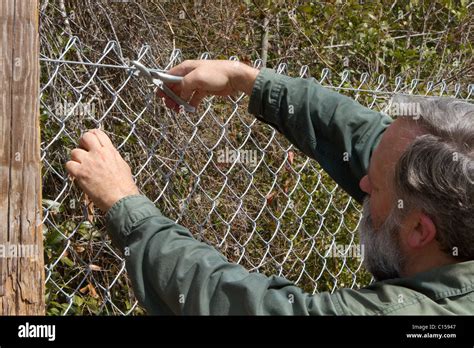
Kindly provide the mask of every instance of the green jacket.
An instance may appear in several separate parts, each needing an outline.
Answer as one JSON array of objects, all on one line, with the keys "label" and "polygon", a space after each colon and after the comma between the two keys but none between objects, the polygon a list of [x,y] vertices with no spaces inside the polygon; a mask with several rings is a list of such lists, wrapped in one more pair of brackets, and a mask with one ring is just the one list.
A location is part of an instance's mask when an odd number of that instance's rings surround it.
[{"label": "green jacket", "polygon": [[[143,196],[129,196],[116,203],[107,213],[107,228],[115,244],[125,253],[127,269],[137,298],[150,314],[184,314],[247,315],[251,314],[294,315],[453,314],[474,314],[474,261],[466,262],[435,269],[412,277],[378,282],[360,290],[340,289],[331,294],[326,292],[315,295],[305,293],[291,282],[281,277],[250,273],[240,265],[230,263],[213,247],[194,239],[188,230],[162,215],[152,202]],[[258,75],[249,103],[249,112],[278,130],[307,155],[317,160],[326,171],[352,196],[359,201],[364,197],[357,184],[367,170],[371,154],[391,120],[388,116],[367,109],[349,98],[324,88],[313,79],[292,78],[278,74],[268,69],[263,69]],[[349,155],[349,161],[342,161],[344,153]]]}]

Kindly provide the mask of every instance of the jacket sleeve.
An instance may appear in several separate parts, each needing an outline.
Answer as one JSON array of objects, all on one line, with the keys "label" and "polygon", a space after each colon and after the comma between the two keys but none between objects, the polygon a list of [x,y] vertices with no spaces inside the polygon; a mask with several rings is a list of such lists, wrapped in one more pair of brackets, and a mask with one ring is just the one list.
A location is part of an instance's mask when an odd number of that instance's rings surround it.
[{"label": "jacket sleeve", "polygon": [[258,75],[249,102],[249,112],[265,123],[269,124],[284,135],[288,140],[308,156],[318,161],[323,169],[345,190],[358,201],[362,201],[365,194],[361,191],[358,184],[360,180],[367,172],[372,152],[380,140],[382,134],[393,120],[387,115],[373,111],[361,105],[352,99],[323,87],[314,79],[293,78],[276,73],[272,70],[263,68]]},{"label": "jacket sleeve", "polygon": [[291,282],[283,278],[274,276],[268,277],[258,273],[250,273],[241,266],[230,262],[214,248],[193,238],[188,230],[163,216],[153,203],[142,195],[125,197],[114,205],[107,214],[107,228],[114,243],[124,252],[127,270],[132,282],[135,294],[140,302],[147,310],[149,314],[227,315],[327,315],[339,313],[331,295],[326,292],[314,296],[305,293]]},{"label": "jacket sleeve", "polygon": [[[143,196],[129,196],[116,203],[107,214],[107,228],[117,246],[122,249],[126,258],[126,264],[137,298],[150,314],[206,314],[229,315],[255,314],[290,315],[330,315],[343,313],[338,296],[325,293],[310,295],[305,293],[288,280],[277,276],[267,277],[258,273],[250,273],[239,265],[230,263],[214,248],[193,238],[188,230],[163,216],[153,203]],[[366,173],[371,153],[378,142],[382,133],[391,121],[390,117],[366,109],[350,99],[321,87],[316,81],[287,77],[265,69],[258,75],[250,100],[249,111],[281,132],[304,153],[320,162],[321,166],[347,191],[359,201],[364,197],[358,186],[358,181]]]}]

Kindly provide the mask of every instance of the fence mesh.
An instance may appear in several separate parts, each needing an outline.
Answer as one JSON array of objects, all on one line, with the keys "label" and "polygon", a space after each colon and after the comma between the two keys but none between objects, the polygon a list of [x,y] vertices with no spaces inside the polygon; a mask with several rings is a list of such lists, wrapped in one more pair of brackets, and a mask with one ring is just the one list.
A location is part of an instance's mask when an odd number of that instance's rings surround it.
[{"label": "fence mesh", "polygon": [[[104,230],[104,219],[68,177],[64,165],[82,133],[88,129],[99,127],[107,133],[131,167],[140,190],[160,207],[164,214],[190,229],[196,238],[216,247],[233,262],[239,263],[249,270],[284,276],[311,293],[334,290],[341,287],[358,287],[368,284],[372,278],[361,268],[362,261],[356,254],[358,244],[357,229],[362,208],[344,192],[324,173],[316,162],[306,157],[272,128],[259,122],[247,112],[248,98],[243,95],[236,98],[209,97],[196,114],[176,113],[164,107],[153,89],[126,69],[130,59],[138,60],[147,66],[166,69],[184,60],[179,49],[156,53],[152,45],[144,45],[133,51],[123,51],[118,41],[104,42],[102,51],[93,50],[76,36],[62,34],[59,40],[42,34],[41,57],[41,115],[45,257],[48,314],[108,314],[123,315],[144,313],[134,298],[121,253],[112,246]],[[462,84],[397,79],[388,82],[384,76],[352,75],[347,71],[333,73],[327,69],[314,73],[306,65],[297,71],[291,71],[290,76],[314,77],[325,86],[350,96],[372,109],[383,111],[392,93],[428,95],[447,95],[471,100],[473,88]],[[288,67],[284,63],[274,67],[277,72],[288,75]],[[212,57],[205,53],[199,57],[185,57],[205,59]],[[262,61],[256,60],[252,64],[258,68]]]}]

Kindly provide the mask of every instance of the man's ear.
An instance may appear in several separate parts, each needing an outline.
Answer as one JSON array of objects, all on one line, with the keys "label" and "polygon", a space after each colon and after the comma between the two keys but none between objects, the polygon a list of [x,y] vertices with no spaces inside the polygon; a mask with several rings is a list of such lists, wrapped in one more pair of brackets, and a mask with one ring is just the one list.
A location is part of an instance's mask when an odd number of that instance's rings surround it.
[{"label": "man's ear", "polygon": [[436,235],[436,227],[432,219],[427,215],[421,211],[417,211],[413,216],[412,225],[408,234],[407,239],[407,244],[410,248],[417,249],[421,248],[428,244],[435,239]]}]

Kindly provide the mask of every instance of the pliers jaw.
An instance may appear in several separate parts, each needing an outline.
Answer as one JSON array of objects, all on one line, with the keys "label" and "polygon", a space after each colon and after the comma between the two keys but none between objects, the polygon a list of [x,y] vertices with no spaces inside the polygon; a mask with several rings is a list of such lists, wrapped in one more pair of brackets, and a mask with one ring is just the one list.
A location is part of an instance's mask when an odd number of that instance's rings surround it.
[{"label": "pliers jaw", "polygon": [[196,108],[190,105],[184,100],[178,96],[168,87],[164,84],[167,83],[171,84],[180,83],[183,79],[183,77],[174,75],[167,74],[165,70],[150,69],[145,66],[137,61],[131,61],[132,66],[135,68],[134,75],[136,76],[145,78],[150,85],[154,85],[158,87],[161,91],[169,97],[183,109],[184,111],[194,113],[196,110]]}]

